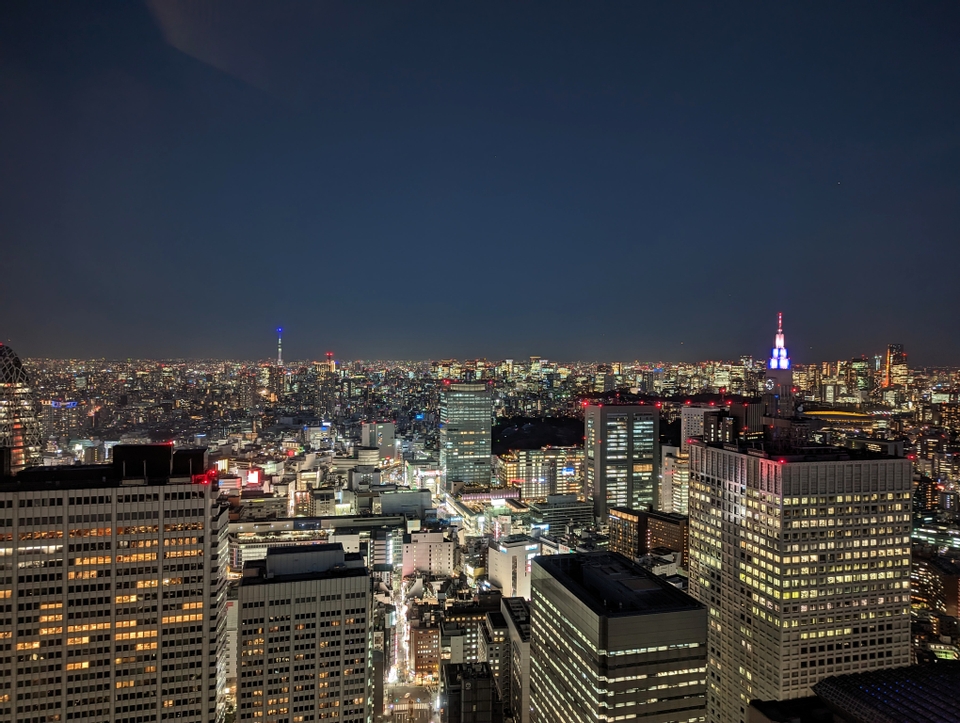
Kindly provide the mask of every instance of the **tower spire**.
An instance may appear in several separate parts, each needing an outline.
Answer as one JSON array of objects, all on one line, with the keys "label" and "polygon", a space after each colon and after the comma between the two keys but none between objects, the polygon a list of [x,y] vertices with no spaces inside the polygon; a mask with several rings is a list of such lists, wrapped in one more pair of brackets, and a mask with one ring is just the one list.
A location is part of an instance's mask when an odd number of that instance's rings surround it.
[{"label": "tower spire", "polygon": [[783,332],[782,319],[782,312],[778,312],[778,329],[775,338],[775,345],[772,350],[771,357],[768,361],[768,369],[790,369],[790,359],[785,344],[785,337]]},{"label": "tower spire", "polygon": [[283,366],[282,349],[282,328],[277,328],[278,338],[278,347],[277,366]]}]

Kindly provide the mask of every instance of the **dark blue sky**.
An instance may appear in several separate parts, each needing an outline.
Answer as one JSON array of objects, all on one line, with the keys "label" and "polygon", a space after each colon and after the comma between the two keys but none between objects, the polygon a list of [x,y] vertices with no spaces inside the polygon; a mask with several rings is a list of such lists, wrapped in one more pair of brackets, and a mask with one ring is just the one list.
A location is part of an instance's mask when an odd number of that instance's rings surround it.
[{"label": "dark blue sky", "polygon": [[0,336],[25,356],[268,356],[275,346],[273,327],[284,325],[287,358],[317,357],[330,348],[341,358],[503,357],[685,359],[765,355],[782,309],[794,361],[847,358],[903,341],[915,364],[960,363],[960,5],[949,3],[659,3],[275,3],[160,1],[150,3],[5,2],[0,10]]}]

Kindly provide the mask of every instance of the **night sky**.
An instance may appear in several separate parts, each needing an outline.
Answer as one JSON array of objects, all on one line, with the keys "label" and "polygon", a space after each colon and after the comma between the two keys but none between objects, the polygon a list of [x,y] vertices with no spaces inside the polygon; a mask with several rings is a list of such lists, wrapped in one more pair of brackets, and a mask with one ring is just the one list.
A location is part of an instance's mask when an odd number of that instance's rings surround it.
[{"label": "night sky", "polygon": [[877,353],[889,342],[904,342],[913,364],[960,364],[960,3],[938,3],[647,3],[420,3],[116,2],[7,2],[0,4],[0,338],[27,357],[269,357],[282,325],[286,358],[314,358],[332,349],[339,358],[506,358],[685,360],[766,355],[782,309],[792,358],[799,363]]}]

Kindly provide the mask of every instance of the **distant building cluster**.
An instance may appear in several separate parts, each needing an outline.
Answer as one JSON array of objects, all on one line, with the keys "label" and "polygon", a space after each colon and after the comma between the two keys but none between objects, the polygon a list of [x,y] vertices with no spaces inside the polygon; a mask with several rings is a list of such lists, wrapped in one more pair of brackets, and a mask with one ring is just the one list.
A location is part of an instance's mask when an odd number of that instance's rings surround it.
[{"label": "distant building cluster", "polygon": [[812,363],[791,359],[781,317],[766,361],[678,363],[560,363],[546,359],[409,362],[284,361],[281,337],[270,361],[176,360],[24,360],[0,344],[0,527],[6,530],[0,573],[1,647],[0,716],[29,723],[190,721],[277,723],[648,721],[949,721],[960,654],[960,371],[910,367],[902,344],[858,359]]}]

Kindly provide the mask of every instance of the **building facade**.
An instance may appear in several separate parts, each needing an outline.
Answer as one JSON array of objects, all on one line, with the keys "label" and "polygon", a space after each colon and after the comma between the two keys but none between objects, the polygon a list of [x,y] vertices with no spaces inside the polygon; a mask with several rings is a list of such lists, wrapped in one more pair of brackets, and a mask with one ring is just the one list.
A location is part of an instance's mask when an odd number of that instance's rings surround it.
[{"label": "building facade", "polygon": [[617,553],[600,552],[540,557],[534,561],[530,646],[530,702],[532,723],[607,721],[622,717],[659,723],[703,721],[706,703],[707,627],[706,609],[695,600]]},{"label": "building facade", "polygon": [[485,383],[460,383],[444,380],[440,400],[440,415],[439,446],[440,462],[447,490],[454,483],[485,485],[491,482],[491,457],[492,403],[490,387]]},{"label": "building facade", "polygon": [[715,723],[744,723],[750,699],[781,700],[810,695],[811,686],[826,676],[908,664],[910,660],[910,624],[909,611],[911,468],[909,460],[866,455],[822,446],[770,453],[760,449],[696,442],[691,446],[690,517],[690,592],[710,609],[709,719]]},{"label": "building facade", "polygon": [[583,491],[583,468],[584,450],[580,447],[557,447],[547,446],[540,449],[528,450],[512,450],[497,457],[496,466],[496,476],[501,486],[511,485],[519,488],[523,501],[543,501],[550,495],[563,494],[581,495]]},{"label": "building facade", "polygon": [[264,560],[246,564],[239,590],[239,671],[236,720],[263,723],[306,723],[331,719],[337,723],[371,723],[372,708],[368,692],[373,689],[370,630],[371,580],[359,554],[346,554],[340,544],[325,544],[307,551],[296,548],[271,549]]},{"label": "building facade", "polygon": [[659,445],[659,409],[650,405],[622,405],[588,404],[585,408],[585,457],[586,487],[593,499],[595,518],[605,523],[609,507],[622,506],[637,508],[658,505],[659,469],[660,460]]},{"label": "building facade", "polygon": [[11,694],[2,696],[0,720],[45,722],[87,720],[126,723],[173,720],[217,721],[226,680],[225,603],[227,509],[218,505],[216,486],[206,472],[206,454],[201,450],[174,451],[170,445],[123,446],[113,447],[113,464],[29,469],[0,482],[0,507],[6,508],[5,537],[9,544],[2,565],[6,568],[5,609],[10,614],[3,629],[11,655],[0,657],[0,672]]},{"label": "building facade", "polygon": [[10,451],[0,458],[6,460],[5,464],[9,466],[8,470],[0,469],[0,474],[7,472],[14,474],[27,467],[39,463],[42,449],[42,430],[33,389],[21,361],[11,347],[0,344],[0,448],[5,448]]}]

